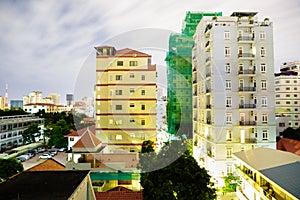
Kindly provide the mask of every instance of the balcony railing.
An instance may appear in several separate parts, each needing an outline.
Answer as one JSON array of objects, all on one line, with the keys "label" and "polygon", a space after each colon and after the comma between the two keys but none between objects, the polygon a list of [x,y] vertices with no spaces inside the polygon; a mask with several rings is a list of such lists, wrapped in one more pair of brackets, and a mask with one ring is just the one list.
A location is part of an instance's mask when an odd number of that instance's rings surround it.
[{"label": "balcony railing", "polygon": [[241,53],[237,55],[239,56],[237,57],[242,58],[254,58],[254,54],[250,53]]},{"label": "balcony railing", "polygon": [[239,91],[256,91],[256,87],[239,87]]},{"label": "balcony railing", "polygon": [[250,108],[256,108],[256,104],[241,104],[240,103],[239,108],[245,109]]},{"label": "balcony railing", "polygon": [[254,37],[252,36],[239,36],[237,40],[240,41],[254,41]]},{"label": "balcony railing", "polygon": [[206,93],[210,93],[211,91],[210,87],[209,89],[208,87],[206,90]]},{"label": "balcony railing", "polygon": [[211,73],[209,71],[207,74],[206,72],[206,77],[211,77]]},{"label": "balcony railing", "polygon": [[211,109],[211,104],[207,104],[206,107],[207,109]]},{"label": "balcony railing", "polygon": [[209,119],[206,120],[207,124],[211,124],[211,120]]},{"label": "balcony railing", "polygon": [[256,125],[256,122],[254,121],[239,121],[239,125],[244,126],[251,126]]},{"label": "balcony railing", "polygon": [[255,74],[255,70],[249,70],[251,69],[247,70],[240,70],[239,69],[238,74]]}]

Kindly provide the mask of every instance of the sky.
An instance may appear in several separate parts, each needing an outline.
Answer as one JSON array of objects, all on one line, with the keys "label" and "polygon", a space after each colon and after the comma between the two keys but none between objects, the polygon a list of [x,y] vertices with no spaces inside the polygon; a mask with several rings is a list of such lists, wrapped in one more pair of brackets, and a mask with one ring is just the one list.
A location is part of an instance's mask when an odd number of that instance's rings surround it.
[{"label": "sky", "polygon": [[[64,102],[66,93],[74,93],[77,99],[84,95],[92,95],[93,88],[91,84],[94,80],[95,56],[94,46],[107,45],[114,45],[116,49],[128,47],[153,54],[152,62],[163,72],[166,66],[164,59],[168,46],[168,35],[172,32],[180,32],[183,20],[187,11],[217,12],[221,11],[225,17],[236,11],[250,11],[259,12],[258,17],[262,20],[267,17],[273,22],[274,54],[275,71],[278,71],[280,64],[287,61],[295,61],[300,60],[299,48],[300,44],[300,0],[253,0],[249,1],[235,0],[222,1],[218,0],[146,0],[111,0],[107,1],[101,0],[53,0],[49,1],[43,0],[29,0],[25,1],[19,0],[0,0],[0,96],[4,96],[6,83],[8,84],[9,100],[19,99],[33,91],[42,91],[45,98],[49,93],[57,93],[61,95],[61,101]],[[165,84],[165,75],[161,74],[159,78],[162,85]]]}]

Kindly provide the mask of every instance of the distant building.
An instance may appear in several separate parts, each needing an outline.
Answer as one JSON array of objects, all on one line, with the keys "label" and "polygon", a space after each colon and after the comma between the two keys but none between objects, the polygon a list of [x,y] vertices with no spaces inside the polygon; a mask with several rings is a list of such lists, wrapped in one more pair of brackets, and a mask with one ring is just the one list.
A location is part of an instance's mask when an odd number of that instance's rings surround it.
[{"label": "distant building", "polygon": [[[295,62],[287,62],[283,63],[280,67],[280,72],[275,74],[275,97],[276,113],[276,117],[278,117],[278,122],[281,126],[277,127],[278,131],[277,131],[279,136],[282,128],[286,129],[287,127],[298,128],[300,125],[300,61]],[[288,123],[285,122],[288,121]]]},{"label": "distant building", "polygon": [[118,51],[114,47],[108,46],[95,47],[96,51],[96,106],[96,134],[102,142],[108,145],[108,151],[113,151],[116,149],[121,149],[132,152],[136,152],[140,151],[143,140],[156,140],[156,77],[157,77],[156,66],[151,64],[151,55],[127,48]]},{"label": "distant building", "polygon": [[10,103],[10,108],[13,109],[18,108],[23,109],[23,100],[11,100]]},{"label": "distant building", "polygon": [[4,96],[0,96],[0,110],[4,110],[5,108],[5,100]]},{"label": "distant building", "polygon": [[33,114],[43,110],[47,113],[53,113],[58,112],[58,106],[52,103],[31,103],[23,105],[23,110],[29,113],[32,113]]},{"label": "distant building", "polygon": [[243,200],[270,199],[283,199],[296,200],[300,199],[300,156],[292,153],[266,148],[257,148],[255,149],[247,150],[234,153],[233,154],[237,161],[237,171],[241,181],[237,188],[237,192],[236,193],[239,199]]},{"label": "distant building", "polygon": [[193,110],[194,156],[201,166],[204,166],[220,185],[223,181],[222,176],[235,172],[233,153],[238,151],[261,147],[265,147],[276,148],[276,136],[274,88],[273,24],[268,20],[259,21],[258,17],[256,12],[235,12],[230,16],[226,16],[206,17],[201,20],[194,35],[195,44],[193,48]]},{"label": "distant building", "polygon": [[60,105],[60,95],[55,93],[52,93],[48,95],[49,98],[50,96],[50,98],[55,105]]},{"label": "distant building", "polygon": [[73,105],[74,101],[74,95],[72,94],[66,94],[67,107],[68,106],[69,106]]},{"label": "distant building", "polygon": [[1,149],[0,149],[2,152],[11,148],[19,146],[23,144],[23,139],[22,134],[31,124],[36,123],[42,128],[44,127],[44,120],[43,118],[39,118],[31,115],[17,115],[13,116],[4,116],[0,117],[0,145]]}]

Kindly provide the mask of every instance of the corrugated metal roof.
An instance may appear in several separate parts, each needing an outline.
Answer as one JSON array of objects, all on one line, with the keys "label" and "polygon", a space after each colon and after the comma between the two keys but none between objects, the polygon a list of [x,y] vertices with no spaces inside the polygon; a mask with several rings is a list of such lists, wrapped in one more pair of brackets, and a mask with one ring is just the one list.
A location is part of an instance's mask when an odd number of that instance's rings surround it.
[{"label": "corrugated metal roof", "polygon": [[300,162],[298,161],[296,162],[268,169],[262,170],[260,171],[263,175],[267,177],[281,187],[294,196],[300,199]]},{"label": "corrugated metal roof", "polygon": [[292,153],[278,150],[269,148],[265,148],[261,147],[262,148],[257,148],[249,150],[233,153],[233,155],[253,168],[257,170],[261,170],[279,166],[295,162],[296,161],[300,161],[300,156],[297,155]]}]

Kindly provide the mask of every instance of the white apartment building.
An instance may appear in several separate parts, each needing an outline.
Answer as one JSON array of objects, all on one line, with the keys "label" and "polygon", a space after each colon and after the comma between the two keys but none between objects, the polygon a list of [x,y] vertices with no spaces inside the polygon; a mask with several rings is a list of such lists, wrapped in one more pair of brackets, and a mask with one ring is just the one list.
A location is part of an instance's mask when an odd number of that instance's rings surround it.
[{"label": "white apartment building", "polygon": [[277,131],[279,136],[280,132],[288,127],[298,128],[300,125],[300,61],[296,62],[287,62],[283,63],[280,67],[280,73],[275,73],[275,98],[276,114],[278,126]]},{"label": "white apartment building", "polygon": [[267,18],[261,22],[258,21],[257,13],[253,12],[235,12],[230,16],[206,17],[198,24],[194,39],[195,43],[193,49],[193,112],[194,156],[200,165],[205,167],[220,185],[223,182],[221,178],[229,173],[234,173],[234,159],[231,157],[233,152],[250,149],[258,147],[276,147],[276,132],[274,90],[274,69],[273,46],[273,25]]}]

